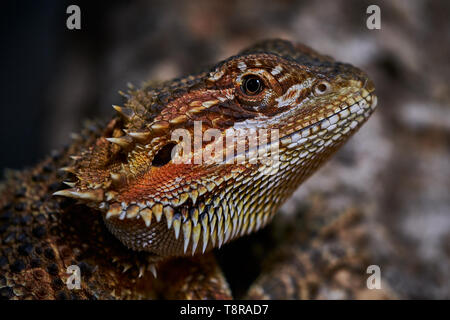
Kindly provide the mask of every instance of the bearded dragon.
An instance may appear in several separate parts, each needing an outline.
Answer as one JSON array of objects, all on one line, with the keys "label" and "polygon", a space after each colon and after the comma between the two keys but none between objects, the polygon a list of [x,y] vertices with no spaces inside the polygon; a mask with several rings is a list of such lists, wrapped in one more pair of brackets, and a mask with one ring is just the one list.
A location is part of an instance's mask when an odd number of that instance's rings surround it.
[{"label": "bearded dragon", "polygon": [[[281,40],[268,40],[258,43],[202,72],[158,84],[145,84],[139,89],[131,88],[124,94],[124,106],[113,106],[118,113],[107,123],[89,122],[70,145],[49,157],[33,168],[8,174],[0,195],[0,291],[2,297],[12,299],[93,299],[208,298],[223,299],[232,298],[229,284],[214,256],[213,252],[232,240],[254,233],[269,223],[285,200],[357,131],[373,112],[377,103],[373,83],[364,72],[351,65],[338,62],[303,45]],[[258,143],[256,150],[247,139],[242,149],[219,148],[228,140],[234,147],[241,131],[256,133],[265,132],[267,144]],[[82,275],[81,288],[76,291],[66,288],[67,266],[79,266]],[[249,291],[249,297],[259,298],[270,297],[270,287],[264,278]],[[191,152],[189,136],[197,140],[197,148]],[[260,156],[271,161],[251,161],[252,155]],[[320,253],[322,247],[320,243],[312,246]]]}]

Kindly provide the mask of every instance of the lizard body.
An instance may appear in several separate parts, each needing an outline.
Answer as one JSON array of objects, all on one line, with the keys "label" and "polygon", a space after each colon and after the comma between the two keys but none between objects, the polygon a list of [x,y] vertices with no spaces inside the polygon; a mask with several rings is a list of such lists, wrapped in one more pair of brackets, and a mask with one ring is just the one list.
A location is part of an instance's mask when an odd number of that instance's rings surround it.
[{"label": "lizard body", "polygon": [[[231,293],[224,277],[209,251],[245,234],[252,233],[267,224],[281,205],[304,180],[320,167],[368,118],[376,106],[373,84],[363,72],[351,65],[340,63],[307,47],[280,40],[263,41],[218,64],[209,70],[154,86],[130,90],[124,107],[115,107],[119,114],[105,125],[89,124],[70,146],[31,169],[12,174],[4,184],[0,199],[2,243],[0,249],[0,284],[2,295],[8,298],[99,298],[230,298]],[[264,163],[250,161],[252,149],[248,139],[240,151],[229,154],[226,147],[219,149],[230,133],[233,149],[238,138],[235,132],[265,129],[268,143],[256,150],[268,159],[275,153],[272,147],[277,146],[277,160]],[[66,267],[75,263],[87,277],[80,290],[70,291],[65,288]],[[200,140],[200,148],[185,152],[188,139],[176,140],[176,133],[188,133],[196,138],[195,126],[201,122],[200,134],[209,138]],[[173,149],[179,145],[179,154],[184,163],[175,163]],[[157,265],[159,277],[155,280],[147,271],[155,272]],[[249,297],[257,297],[260,290],[252,288]],[[70,188],[64,189],[61,183],[64,179]]]}]

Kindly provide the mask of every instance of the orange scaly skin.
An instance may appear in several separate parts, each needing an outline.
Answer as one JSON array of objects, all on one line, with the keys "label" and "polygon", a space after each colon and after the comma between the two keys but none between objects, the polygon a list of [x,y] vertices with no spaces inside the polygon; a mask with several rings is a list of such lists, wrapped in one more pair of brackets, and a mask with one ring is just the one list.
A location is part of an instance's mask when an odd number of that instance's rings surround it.
[{"label": "orange scaly skin", "polygon": [[[245,234],[252,233],[267,224],[282,204],[302,182],[314,172],[365,122],[376,106],[373,84],[362,71],[350,65],[337,62],[306,47],[279,40],[269,40],[258,44],[218,64],[208,71],[178,79],[153,87],[130,90],[124,107],[115,107],[119,114],[105,126],[90,126],[66,149],[31,170],[18,173],[7,181],[1,198],[3,238],[1,246],[1,287],[6,297],[33,298],[66,298],[75,295],[80,298],[227,298],[231,296],[227,283],[209,251]],[[173,136],[177,129],[185,129],[194,136],[194,121],[202,121],[202,133],[214,128],[224,140],[231,129],[265,129],[279,132],[279,166],[264,166],[260,163],[233,162],[176,164],[170,155],[173,145],[186,143],[176,141]],[[90,278],[77,293],[69,292],[64,286],[66,266],[80,263]],[[191,256],[182,260],[193,274],[178,274],[172,257]],[[203,139],[200,149],[187,156],[192,160],[213,146],[211,140]],[[155,271],[156,266],[163,281],[153,279],[146,270]],[[174,292],[168,284],[186,284],[182,292]],[[71,188],[63,190],[56,182],[64,180]],[[271,155],[270,150],[262,149],[266,157]],[[64,177],[56,170],[63,166]],[[243,155],[238,151],[233,160]],[[118,265],[129,271],[124,274]]]}]

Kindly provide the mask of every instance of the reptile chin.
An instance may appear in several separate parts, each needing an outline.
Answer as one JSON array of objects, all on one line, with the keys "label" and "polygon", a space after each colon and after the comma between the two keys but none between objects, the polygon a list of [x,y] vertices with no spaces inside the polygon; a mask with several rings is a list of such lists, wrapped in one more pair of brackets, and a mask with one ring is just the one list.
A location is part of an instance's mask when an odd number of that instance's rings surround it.
[{"label": "reptile chin", "polygon": [[[352,66],[336,62],[303,46],[294,46],[288,42],[277,42],[276,47],[263,43],[217,65],[212,71],[174,81],[158,89],[138,90],[129,97],[128,108],[115,107],[122,117],[112,120],[102,136],[84,153],[74,158],[74,166],[65,169],[75,174],[77,181],[68,183],[72,188],[54,194],[76,198],[100,211],[109,230],[128,247],[134,250],[150,252],[160,257],[201,253],[219,247],[233,239],[254,232],[268,223],[284,201],[344,143],[369,117],[375,108],[377,101],[372,84],[363,72]],[[201,119],[208,127],[224,132],[228,129],[251,126],[280,129],[277,160],[264,164],[251,162],[199,164],[176,164],[170,161],[170,149],[175,144],[169,135],[179,128],[192,130],[192,120]]]}]

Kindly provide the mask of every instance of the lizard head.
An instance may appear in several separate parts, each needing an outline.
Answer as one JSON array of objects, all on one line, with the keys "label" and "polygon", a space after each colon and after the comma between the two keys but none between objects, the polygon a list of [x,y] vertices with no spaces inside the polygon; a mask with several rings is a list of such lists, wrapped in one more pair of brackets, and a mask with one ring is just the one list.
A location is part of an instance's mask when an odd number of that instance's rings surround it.
[{"label": "lizard head", "polygon": [[127,246],[135,250],[147,251],[159,256],[192,254],[218,247],[234,238],[256,231],[267,223],[276,211],[292,192],[351,136],[371,114],[376,104],[373,84],[361,70],[319,54],[307,47],[280,40],[270,40],[258,44],[218,64],[208,71],[156,85],[128,91],[125,107],[115,107],[118,113],[91,147],[74,157],[74,163],[68,170],[75,175],[77,181],[70,183],[71,189],[59,191],[55,194],[77,198],[100,211],[109,230]]}]

